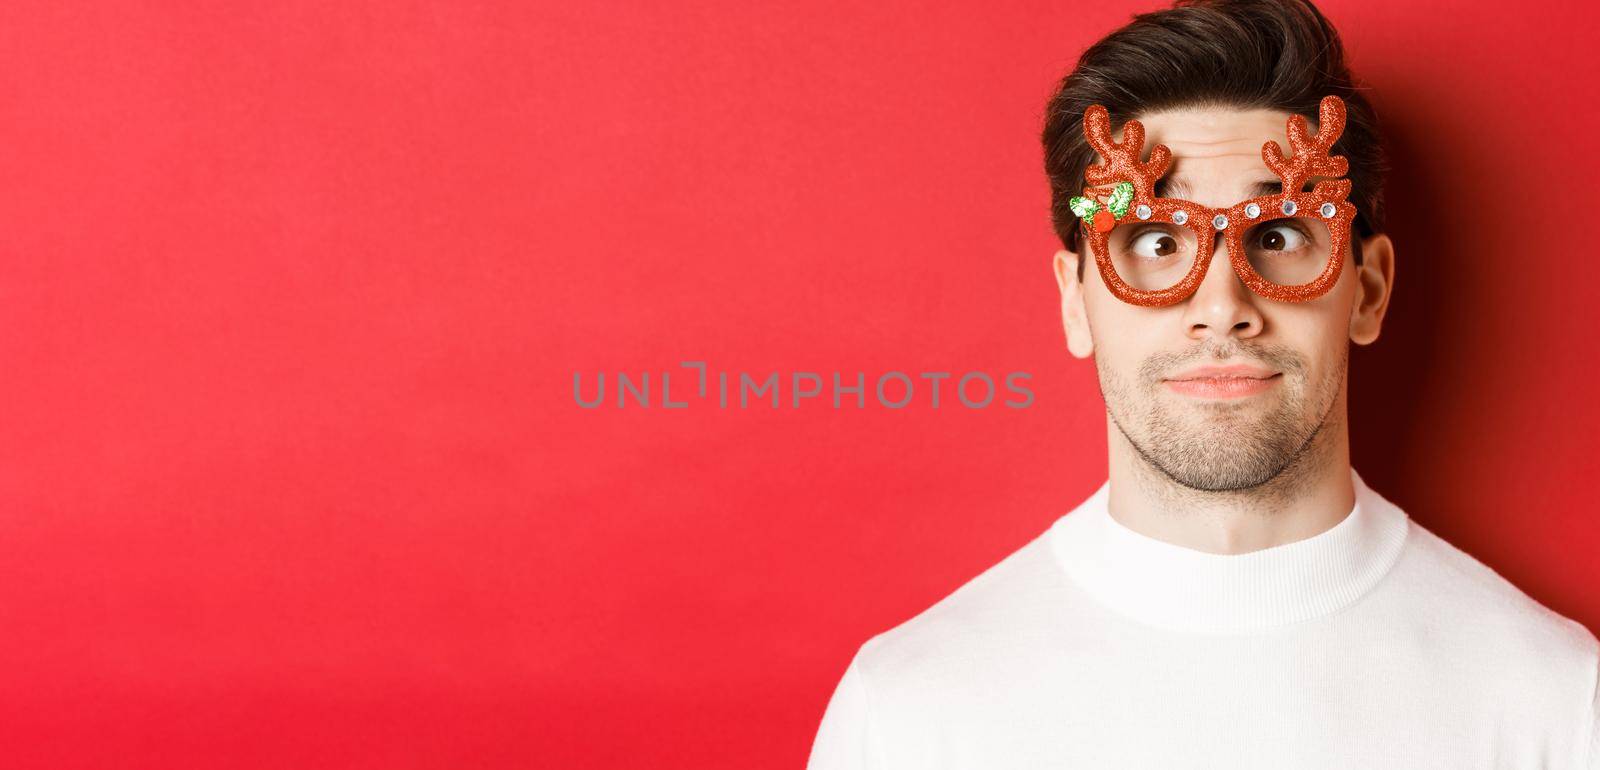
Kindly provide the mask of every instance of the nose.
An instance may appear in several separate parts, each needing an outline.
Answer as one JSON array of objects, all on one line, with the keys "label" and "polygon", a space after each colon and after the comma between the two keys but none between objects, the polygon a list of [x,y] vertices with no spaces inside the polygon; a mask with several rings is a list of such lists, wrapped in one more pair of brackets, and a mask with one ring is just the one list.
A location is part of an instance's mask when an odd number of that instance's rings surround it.
[{"label": "nose", "polygon": [[1191,339],[1203,340],[1210,336],[1214,344],[1226,343],[1229,336],[1248,338],[1258,335],[1262,330],[1263,320],[1256,303],[1259,298],[1239,279],[1230,262],[1226,240],[1221,233],[1214,233],[1209,252],[1210,265],[1201,283],[1186,302],[1183,322]]}]

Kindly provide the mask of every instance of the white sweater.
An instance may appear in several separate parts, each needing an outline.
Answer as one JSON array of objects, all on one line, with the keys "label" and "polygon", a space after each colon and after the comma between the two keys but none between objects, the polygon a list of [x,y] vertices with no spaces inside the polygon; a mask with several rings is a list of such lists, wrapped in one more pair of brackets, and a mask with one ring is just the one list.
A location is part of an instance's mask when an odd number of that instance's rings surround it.
[{"label": "white sweater", "polygon": [[1373,490],[1352,469],[1356,506],[1339,524],[1311,538],[1244,554],[1211,554],[1150,538],[1120,524],[1108,514],[1109,481],[1052,527],[927,610],[861,645],[832,695],[811,751],[810,770],[975,768],[1313,770],[1521,768],[1600,770],[1600,643],[1590,631],[1531,599],[1491,569],[1439,538]]}]

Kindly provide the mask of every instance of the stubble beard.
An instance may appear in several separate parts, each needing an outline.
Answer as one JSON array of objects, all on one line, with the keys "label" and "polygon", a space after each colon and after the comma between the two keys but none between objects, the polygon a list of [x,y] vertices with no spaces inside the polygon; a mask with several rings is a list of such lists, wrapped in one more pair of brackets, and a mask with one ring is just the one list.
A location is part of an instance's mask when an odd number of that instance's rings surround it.
[{"label": "stubble beard", "polygon": [[[1298,351],[1280,346],[1242,347],[1235,342],[1224,347],[1203,350],[1200,354],[1158,354],[1147,359],[1138,369],[1136,384],[1097,364],[1108,417],[1149,467],[1180,486],[1199,491],[1216,492],[1253,489],[1278,479],[1304,461],[1329,423],[1348,364],[1348,345],[1342,348],[1338,364],[1319,382],[1308,381],[1308,365]],[[1190,399],[1170,393],[1161,377],[1200,361],[1239,358],[1240,354],[1282,372],[1281,382],[1262,397],[1212,401]]]}]

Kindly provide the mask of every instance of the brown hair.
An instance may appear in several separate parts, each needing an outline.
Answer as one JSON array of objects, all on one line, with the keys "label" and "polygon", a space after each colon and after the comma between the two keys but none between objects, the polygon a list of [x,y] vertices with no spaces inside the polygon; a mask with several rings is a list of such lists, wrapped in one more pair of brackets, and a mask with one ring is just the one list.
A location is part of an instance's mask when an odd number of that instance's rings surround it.
[{"label": "brown hair", "polygon": [[[1248,109],[1264,108],[1304,115],[1314,130],[1321,98],[1331,93],[1346,103],[1347,125],[1331,151],[1348,158],[1357,238],[1369,237],[1384,228],[1383,182],[1388,170],[1377,117],[1346,64],[1342,43],[1332,24],[1307,0],[1177,0],[1171,8],[1135,15],[1132,21],[1096,42],[1081,55],[1075,68],[1060,82],[1048,105],[1042,136],[1045,166],[1051,189],[1051,213],[1054,230],[1067,248],[1078,253],[1079,221],[1067,205],[1070,198],[1083,192],[1085,170],[1097,157],[1084,138],[1082,124],[1085,109],[1092,104],[1105,105],[1115,128],[1145,113],[1188,105],[1205,104]],[[1081,282],[1086,259],[1078,260],[1078,277]],[[1361,263],[1361,249],[1354,248],[1356,265]]]}]

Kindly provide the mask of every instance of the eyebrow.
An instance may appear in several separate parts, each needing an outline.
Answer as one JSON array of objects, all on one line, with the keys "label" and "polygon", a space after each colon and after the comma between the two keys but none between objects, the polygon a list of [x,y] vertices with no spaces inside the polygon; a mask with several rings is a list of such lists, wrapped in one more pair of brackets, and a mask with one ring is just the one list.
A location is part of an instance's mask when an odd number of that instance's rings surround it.
[{"label": "eyebrow", "polygon": [[[1183,198],[1190,194],[1190,188],[1184,179],[1180,177],[1169,177],[1158,180],[1153,188],[1152,193],[1156,198]],[[1272,181],[1258,181],[1250,189],[1247,198],[1264,197],[1280,194],[1283,190],[1283,184],[1281,180]]]}]

